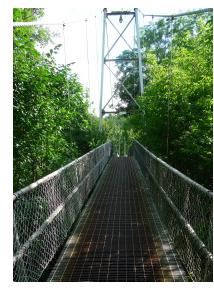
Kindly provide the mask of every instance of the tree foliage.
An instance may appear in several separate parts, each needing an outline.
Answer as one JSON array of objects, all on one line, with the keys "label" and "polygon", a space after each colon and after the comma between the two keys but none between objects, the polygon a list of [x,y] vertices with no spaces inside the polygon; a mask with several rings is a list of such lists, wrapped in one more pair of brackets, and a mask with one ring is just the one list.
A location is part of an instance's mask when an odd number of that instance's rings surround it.
[{"label": "tree foliage", "polygon": [[[97,130],[97,119],[88,113],[88,103],[87,99],[84,95],[84,90],[78,79],[77,75],[73,73],[69,65],[57,65],[54,59],[54,55],[60,49],[61,44],[54,47],[45,55],[41,54],[36,48],[36,45],[45,45],[49,41],[51,36],[48,31],[40,28],[32,27],[16,27],[14,30],[14,67],[13,71],[14,89],[14,190],[19,189],[66,164],[70,161],[87,152],[92,148],[97,146],[103,139]],[[14,21],[32,21],[37,19],[43,15],[43,9],[14,9]]]},{"label": "tree foliage", "polygon": [[[131,67],[132,63],[125,63],[126,67],[118,65],[119,72],[121,76],[121,82],[126,77],[126,82],[129,86],[140,106],[139,110],[132,101],[128,100],[128,95],[125,93],[123,88],[119,88],[119,95],[127,105],[127,110],[130,115],[127,119],[126,125],[136,133],[136,138],[153,151],[162,157],[200,183],[210,187],[212,186],[212,93],[213,89],[212,82],[212,38],[213,25],[211,12],[200,15],[188,16],[172,19],[160,20],[142,28],[141,33],[142,57],[144,65],[144,71],[143,69],[145,91],[143,96],[138,96],[132,83],[136,73],[127,70]],[[125,53],[127,58],[127,50]]]}]

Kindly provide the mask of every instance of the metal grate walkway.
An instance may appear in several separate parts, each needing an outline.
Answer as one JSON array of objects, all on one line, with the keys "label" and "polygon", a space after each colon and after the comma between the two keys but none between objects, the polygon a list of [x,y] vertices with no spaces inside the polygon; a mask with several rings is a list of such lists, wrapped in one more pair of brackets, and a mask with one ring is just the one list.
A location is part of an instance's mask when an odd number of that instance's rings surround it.
[{"label": "metal grate walkway", "polygon": [[161,222],[154,205],[148,193],[150,192],[143,188],[142,175],[137,164],[133,158],[129,157],[118,157],[111,160],[100,179],[96,188],[88,202],[75,228],[58,258],[51,268],[47,281],[187,281],[186,275],[167,235],[167,231]]}]

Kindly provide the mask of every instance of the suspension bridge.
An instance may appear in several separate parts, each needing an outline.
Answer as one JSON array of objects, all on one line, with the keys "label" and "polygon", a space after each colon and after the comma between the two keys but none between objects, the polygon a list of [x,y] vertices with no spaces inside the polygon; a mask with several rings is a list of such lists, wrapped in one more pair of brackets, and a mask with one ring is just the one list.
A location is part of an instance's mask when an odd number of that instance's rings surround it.
[{"label": "suspension bridge", "polygon": [[135,142],[129,152],[129,156],[115,157],[111,143],[106,143],[64,167],[14,194],[14,281],[37,281],[41,278],[50,281],[206,281],[212,281],[212,193],[208,190],[193,181],[158,158],[139,143]]},{"label": "suspension bridge", "polygon": [[[150,281],[159,282],[213,281],[212,231],[212,205],[213,193],[204,187],[195,182],[157,157],[139,142],[135,140],[127,154],[117,155],[112,143],[108,142],[93,150],[65,166],[24,188],[14,194],[14,219],[13,223],[14,233],[14,281],[22,282],[46,281],[50,282],[85,281]],[[135,27],[138,28],[137,10],[129,13],[125,11],[108,13],[104,9],[103,44],[105,40],[105,30],[107,18],[116,15],[130,15],[135,21]],[[115,60],[107,57],[110,53],[105,54],[103,45],[100,108],[100,125],[102,129],[102,117],[104,113],[102,103],[104,74],[104,64]],[[138,58],[131,60],[138,61],[140,89],[143,94],[143,81],[139,39],[137,35]],[[122,37],[124,33],[119,33],[119,37],[113,45]]]}]

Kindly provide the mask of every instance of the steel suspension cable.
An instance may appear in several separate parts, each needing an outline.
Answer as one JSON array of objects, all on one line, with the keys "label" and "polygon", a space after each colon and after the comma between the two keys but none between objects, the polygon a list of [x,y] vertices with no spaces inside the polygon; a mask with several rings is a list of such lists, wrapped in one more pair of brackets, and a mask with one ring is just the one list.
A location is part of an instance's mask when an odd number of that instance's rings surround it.
[{"label": "steel suspension cable", "polygon": [[[66,25],[70,25],[78,23],[83,23],[84,20],[76,20],[78,21],[62,22],[49,23],[47,22],[38,22],[40,21],[36,22],[13,22],[13,27],[16,28],[14,27],[19,27],[36,26],[58,26],[56,25],[60,26],[64,24]],[[92,18],[90,17],[88,18],[86,19],[88,19]]]},{"label": "steel suspension cable", "polygon": [[[112,99],[112,107],[113,105],[112,89],[112,81],[111,72],[109,73],[110,77],[110,83],[111,91],[110,89],[111,94],[111,98],[109,99]],[[106,28],[106,32],[107,46],[108,52],[109,50],[109,39],[107,25]],[[109,66],[111,70],[111,62],[109,62]]]},{"label": "steel suspension cable", "polygon": [[[98,65],[99,61],[99,57],[98,46],[98,38],[97,23],[97,19],[95,15],[95,29],[96,45],[96,56],[97,72],[97,77],[99,80],[98,74],[99,76],[99,69],[98,67],[99,63]],[[99,90],[99,81],[97,81],[97,82],[98,92]]]},{"label": "steel suspension cable", "polygon": [[173,40],[173,31],[174,27],[173,22],[174,18],[172,16],[170,19],[170,38],[169,55],[168,73],[168,88],[167,105],[167,131],[166,148],[166,154],[168,157],[169,149],[169,143],[170,125],[170,97],[172,94],[172,72],[173,74],[172,67],[172,58]]},{"label": "steel suspension cable", "polygon": [[169,18],[174,17],[172,18],[186,16],[196,14],[200,14],[208,12],[212,12],[213,10],[213,8],[203,8],[205,9],[201,9],[193,11],[185,12],[177,14],[168,14],[170,15],[162,14],[163,15],[159,14],[143,14],[143,12],[139,9],[140,12],[143,17],[160,17]]},{"label": "steel suspension cable", "polygon": [[153,44],[155,42],[156,34],[155,30],[156,30],[154,18],[154,16],[152,16],[153,28]]},{"label": "steel suspension cable", "polygon": [[91,88],[90,81],[90,69],[89,54],[89,49],[88,34],[87,19],[85,19],[85,28],[86,44],[86,50],[87,64],[88,68],[87,66],[88,74],[88,82],[89,88],[88,86],[88,91],[89,103],[90,101],[90,92]]},{"label": "steel suspension cable", "polygon": [[[133,86],[134,84],[133,90],[135,96],[135,89],[136,91],[135,86],[135,82],[136,84],[135,80],[136,66],[136,62],[133,58],[133,77],[134,75],[133,80]],[[133,45],[134,57],[135,59],[135,50],[136,44],[135,46],[136,42],[135,40],[136,36],[136,28],[134,24],[134,38]]]},{"label": "steel suspension cable", "polygon": [[[67,91],[68,103],[68,107],[70,113],[70,92],[69,81],[68,77],[67,64],[67,60],[66,45],[65,30],[66,25],[65,23],[62,25],[63,29],[63,38],[64,54],[64,64],[66,71],[66,81]],[[72,139],[71,126],[69,128],[70,137],[70,141]]]},{"label": "steel suspension cable", "polygon": [[69,103],[69,109],[70,107],[70,96],[69,81],[67,75],[67,61],[66,46],[65,33],[65,29],[66,25],[65,24],[61,25],[63,26],[63,39],[64,55],[64,63],[66,70],[66,78],[67,92]]},{"label": "steel suspension cable", "polygon": [[[138,110],[142,113],[143,117],[144,125],[146,125],[145,109],[141,108],[140,107],[140,106],[137,107],[141,109]],[[139,87],[138,91],[140,92],[140,74],[139,77],[138,81]],[[144,27],[144,16],[142,19],[141,27]],[[134,33],[134,37],[136,37],[136,29],[137,29],[135,25]],[[135,47],[137,44],[137,39],[135,39]],[[138,70],[137,63],[136,61],[136,66],[137,70],[136,71]],[[142,41],[141,39],[140,41]]]}]

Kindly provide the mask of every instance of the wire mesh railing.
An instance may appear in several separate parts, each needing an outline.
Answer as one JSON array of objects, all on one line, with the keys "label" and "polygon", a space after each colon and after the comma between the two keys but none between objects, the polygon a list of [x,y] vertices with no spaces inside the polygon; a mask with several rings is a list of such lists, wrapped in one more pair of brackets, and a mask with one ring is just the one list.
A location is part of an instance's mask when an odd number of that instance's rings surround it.
[{"label": "wire mesh railing", "polygon": [[175,247],[179,254],[190,279],[194,281],[212,281],[213,262],[212,249],[213,222],[212,214],[213,196],[212,192],[195,182],[154,155],[136,140],[130,150],[129,154],[135,158],[139,165],[143,173],[145,183],[151,194],[162,219],[166,225]]},{"label": "wire mesh railing", "polygon": [[109,142],[93,150],[60,169],[19,191],[14,194],[14,219],[13,223],[14,231],[14,257],[13,261],[14,267],[14,281],[38,281],[45,269],[53,258],[59,248],[67,237],[68,233],[95,184],[111,156],[112,152],[112,144]]}]

